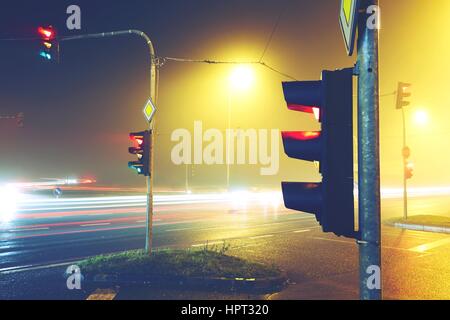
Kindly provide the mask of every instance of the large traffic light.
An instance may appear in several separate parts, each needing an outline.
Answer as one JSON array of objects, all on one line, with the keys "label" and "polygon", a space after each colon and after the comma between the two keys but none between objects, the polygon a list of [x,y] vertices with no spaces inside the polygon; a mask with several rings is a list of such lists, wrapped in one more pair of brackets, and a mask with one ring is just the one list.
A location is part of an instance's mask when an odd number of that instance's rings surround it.
[{"label": "large traffic light", "polygon": [[356,238],[354,210],[353,135],[353,69],[348,69],[333,71],[322,71],[322,81],[307,81],[283,83],[284,96],[289,109],[314,114],[321,123],[322,127],[321,131],[307,132],[283,132],[282,135],[285,152],[289,157],[302,160],[319,162],[322,182],[283,182],[282,186],[285,205],[287,208],[308,213],[314,214],[325,232],[332,232],[339,236]]},{"label": "large traffic light", "polygon": [[42,27],[42,26],[38,28],[38,32],[40,36],[41,40],[41,48],[39,52],[39,56],[48,61],[52,60],[56,57],[57,59],[59,49],[58,48],[59,45],[57,39],[56,30],[52,26]]},{"label": "large traffic light", "polygon": [[398,84],[397,97],[396,109],[403,109],[403,107],[410,105],[410,102],[405,100],[405,98],[407,98],[411,96],[411,92],[409,92],[409,87],[410,89],[411,85],[412,84],[399,82]]},{"label": "large traffic light", "polygon": [[150,154],[151,150],[150,149],[151,131],[147,131],[135,133],[130,133],[130,138],[133,143],[133,147],[129,147],[129,153],[137,156],[138,160],[134,161],[128,163],[129,168],[134,169],[139,175],[150,176]]}]

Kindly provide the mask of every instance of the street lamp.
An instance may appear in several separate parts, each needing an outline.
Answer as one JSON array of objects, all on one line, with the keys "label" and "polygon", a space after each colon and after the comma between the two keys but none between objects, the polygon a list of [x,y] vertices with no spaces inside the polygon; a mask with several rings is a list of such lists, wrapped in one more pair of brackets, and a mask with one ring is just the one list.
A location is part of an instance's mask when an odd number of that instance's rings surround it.
[{"label": "street lamp", "polygon": [[254,81],[254,71],[250,66],[246,65],[237,65],[232,71],[229,79],[230,83],[230,88],[237,91],[245,91],[249,89],[253,85]]},{"label": "street lamp", "polygon": [[[232,71],[229,78],[228,99],[228,120],[227,131],[231,130],[232,114],[232,93],[238,91],[242,92],[250,89],[254,82],[255,78],[254,74],[254,70],[248,65],[236,65]],[[230,166],[231,160],[230,158],[231,152],[228,151],[226,156],[227,168],[227,188],[229,191],[230,185]],[[230,145],[232,139],[227,139],[228,142],[227,149],[228,150],[234,146]]]},{"label": "street lamp", "polygon": [[429,122],[429,115],[427,111],[425,110],[417,110],[414,115],[414,120],[418,126],[426,126]]}]

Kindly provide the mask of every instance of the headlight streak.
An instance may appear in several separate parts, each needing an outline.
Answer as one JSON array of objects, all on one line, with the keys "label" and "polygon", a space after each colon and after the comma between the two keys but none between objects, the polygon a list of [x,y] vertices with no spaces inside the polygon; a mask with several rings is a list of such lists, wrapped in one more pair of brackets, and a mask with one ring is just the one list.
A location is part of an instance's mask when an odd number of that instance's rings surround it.
[{"label": "headlight streak", "polygon": [[18,203],[21,197],[21,196],[17,189],[10,186],[4,186],[0,188],[0,225],[7,224],[13,220],[17,210]]}]

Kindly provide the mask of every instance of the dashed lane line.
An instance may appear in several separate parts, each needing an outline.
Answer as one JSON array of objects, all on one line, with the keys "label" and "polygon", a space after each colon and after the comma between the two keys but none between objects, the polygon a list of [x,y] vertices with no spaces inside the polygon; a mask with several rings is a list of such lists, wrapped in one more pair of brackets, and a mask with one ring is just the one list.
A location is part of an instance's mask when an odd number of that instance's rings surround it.
[{"label": "dashed lane line", "polygon": [[107,226],[112,224],[110,223],[95,223],[93,224],[84,224],[79,226],[84,227],[90,227],[103,226]]},{"label": "dashed lane line", "polygon": [[302,230],[297,230],[292,233],[296,233],[296,234],[309,232],[312,230],[309,229],[306,229]]},{"label": "dashed lane line", "polygon": [[259,236],[249,237],[249,239],[254,240],[268,238],[274,237],[274,235],[272,234],[268,235],[263,235]]},{"label": "dashed lane line", "polygon": [[212,245],[223,244],[225,242],[223,241],[216,241],[212,242],[206,242],[199,244],[195,244],[191,246],[195,248],[199,247],[203,247],[207,245],[210,246],[208,245]]},{"label": "dashed lane line", "polygon": [[90,295],[86,300],[101,300],[105,301],[114,300],[117,294],[117,292],[111,289],[98,289]]},{"label": "dashed lane line", "polygon": [[10,230],[8,231],[12,233],[19,232],[25,232],[36,231],[49,230],[49,228],[32,228],[28,229],[16,229]]},{"label": "dashed lane line", "polygon": [[445,245],[450,243],[450,237],[449,237],[436,241],[430,242],[414,247],[408,250],[411,251],[420,253],[424,253],[432,249]]}]

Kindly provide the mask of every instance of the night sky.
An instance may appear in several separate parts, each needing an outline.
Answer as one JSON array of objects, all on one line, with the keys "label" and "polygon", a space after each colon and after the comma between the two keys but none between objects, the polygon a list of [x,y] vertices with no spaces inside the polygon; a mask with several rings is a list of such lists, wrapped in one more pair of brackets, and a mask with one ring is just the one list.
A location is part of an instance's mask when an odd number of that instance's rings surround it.
[{"label": "night sky", "polygon": [[[142,185],[144,181],[127,168],[127,162],[133,158],[127,153],[129,132],[147,127],[141,111],[148,97],[149,67],[147,49],[143,40],[133,35],[116,38],[62,42],[60,63],[47,63],[38,57],[39,41],[0,41],[0,114],[25,113],[25,126],[22,130],[4,121],[0,123],[0,182],[54,177],[85,176],[95,177],[101,184],[128,185]],[[51,24],[58,29],[60,36],[133,29],[143,30],[152,38],[159,56],[245,61],[259,60],[280,12],[282,17],[264,58],[266,63],[300,80],[319,79],[321,70],[348,67],[354,65],[355,57],[347,58],[338,22],[339,0],[238,0],[56,1],[2,1],[0,5],[0,38],[34,38],[38,26]],[[445,149],[450,132],[447,128],[450,100],[447,93],[450,49],[449,35],[441,30],[449,30],[450,0],[381,1],[382,25],[380,42],[381,84],[382,94],[396,91],[397,80],[414,83],[410,119],[417,108],[429,109],[431,124],[426,128],[411,128],[410,136],[416,168],[415,185],[446,184],[450,177],[448,168],[449,154]],[[183,187],[185,179],[185,167],[175,167],[170,160],[171,143],[170,134],[177,128],[192,128],[194,120],[203,120],[205,127],[224,129],[228,100],[232,101],[233,127],[290,130],[312,130],[320,128],[311,117],[286,110],[280,83],[289,79],[261,67],[255,67],[257,81],[251,93],[229,96],[226,82],[232,66],[192,64],[169,62],[161,70],[158,107],[158,128],[155,178],[157,187]],[[401,114],[394,108],[395,96],[388,96],[381,99],[382,181],[384,185],[395,186],[401,184]],[[281,152],[281,167],[279,175],[261,178],[258,167],[232,167],[232,184],[238,186],[278,186],[281,180],[319,179],[314,165],[289,159]],[[223,186],[225,182],[225,166],[197,166],[188,169],[192,183],[199,186]],[[66,30],[66,8],[72,4],[80,5],[82,12],[82,31]]]}]

